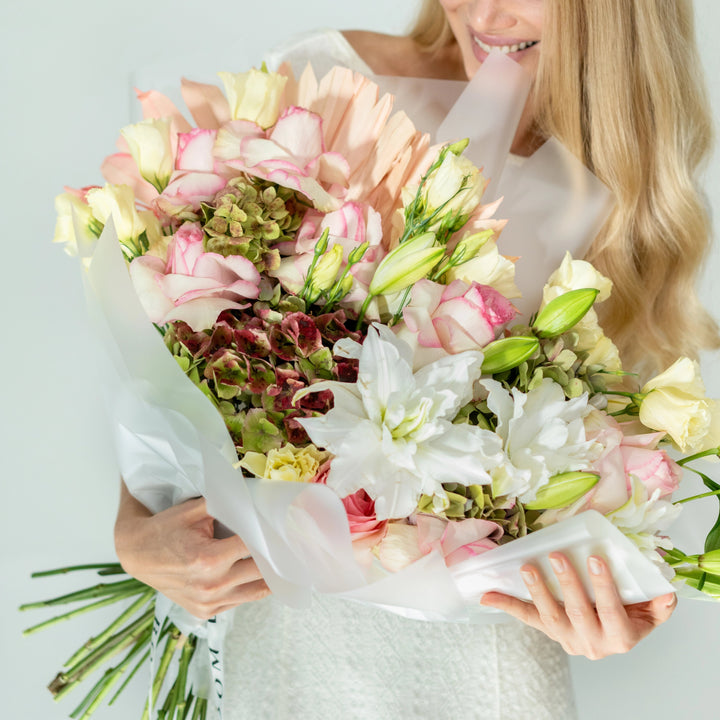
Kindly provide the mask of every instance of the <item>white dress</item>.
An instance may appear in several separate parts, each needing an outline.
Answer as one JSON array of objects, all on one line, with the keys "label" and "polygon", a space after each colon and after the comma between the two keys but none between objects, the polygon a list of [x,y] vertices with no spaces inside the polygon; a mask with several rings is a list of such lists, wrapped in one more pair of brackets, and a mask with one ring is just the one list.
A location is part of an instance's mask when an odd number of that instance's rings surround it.
[{"label": "white dress", "polygon": [[[513,621],[491,625],[425,623],[340,599],[317,596],[310,610],[292,610],[271,596],[261,601],[240,606],[235,612],[234,626],[227,638],[225,662],[225,719],[230,720],[392,720],[405,718],[435,720],[515,720],[523,717],[535,720],[571,720],[576,718],[567,658],[560,646],[539,632]],[[339,64],[370,75],[371,71],[338,31],[328,30],[301,36],[267,58],[272,67],[287,59],[298,74],[310,57],[318,75]]]}]

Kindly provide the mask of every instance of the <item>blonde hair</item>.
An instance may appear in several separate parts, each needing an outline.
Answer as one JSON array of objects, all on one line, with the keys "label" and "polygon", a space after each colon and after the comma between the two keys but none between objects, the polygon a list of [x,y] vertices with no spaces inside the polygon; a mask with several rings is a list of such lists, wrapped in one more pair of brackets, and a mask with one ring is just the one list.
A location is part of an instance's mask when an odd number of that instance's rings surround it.
[{"label": "blonde hair", "polygon": [[[705,257],[710,239],[710,220],[699,189],[698,171],[711,150],[712,122],[695,42],[691,0],[546,0],[539,69],[534,90],[535,115],[541,133],[557,137],[589,167],[613,192],[617,204],[585,257],[614,281],[613,296],[598,308],[604,329],[619,347],[626,365],[645,373],[664,368],[682,354],[696,357],[699,349],[720,347],[717,325],[699,302],[695,288],[697,273]],[[411,36],[430,52],[447,41],[448,24],[438,0],[426,0]]]}]

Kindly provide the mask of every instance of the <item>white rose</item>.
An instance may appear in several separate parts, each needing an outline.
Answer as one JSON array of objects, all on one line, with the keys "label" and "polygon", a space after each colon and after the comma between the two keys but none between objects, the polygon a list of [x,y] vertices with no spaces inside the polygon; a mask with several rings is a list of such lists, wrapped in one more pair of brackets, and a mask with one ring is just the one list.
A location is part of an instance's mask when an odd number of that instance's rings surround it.
[{"label": "white rose", "polygon": [[105,225],[112,216],[119,241],[124,244],[134,248],[138,245],[137,240],[146,229],[146,225],[140,217],[135,206],[135,197],[131,187],[125,185],[112,185],[108,184],[102,188],[93,188],[87,192],[87,201],[95,218]]},{"label": "white rose", "polygon": [[560,293],[553,293],[550,298],[546,295],[551,288],[558,288],[564,292],[577,289],[588,288],[595,288],[600,292],[595,302],[601,302],[609,298],[612,288],[612,281],[597,271],[591,263],[581,260],[574,260],[569,252],[567,252],[559,268],[550,276],[543,292],[545,304]]},{"label": "white rose", "polygon": [[641,393],[647,396],[642,400],[639,417],[642,423],[649,428],[667,432],[676,446],[683,452],[693,452],[704,446],[705,442],[711,431],[715,405],[705,397],[705,389],[700,375],[698,363],[684,356],[678,360],[667,370],[651,380],[642,388]]},{"label": "white rose", "polygon": [[520,297],[521,293],[515,283],[515,264],[500,254],[494,239],[489,239],[480,249],[474,258],[458,266],[452,268],[445,274],[445,282],[449,284],[455,280],[460,279],[469,284],[475,282],[492,287],[507,299]]},{"label": "white rose", "polygon": [[94,219],[91,208],[77,196],[71,193],[62,193],[55,198],[55,206],[57,217],[53,241],[65,244],[65,251],[69,254],[74,256],[78,254],[78,243],[83,244],[95,243],[97,236],[93,231],[93,225],[98,232],[102,229]]},{"label": "white rose", "polygon": [[247,120],[253,122],[263,128],[269,128],[276,123],[279,115],[281,96],[288,78],[276,73],[252,69],[248,72],[242,73],[219,72],[219,76],[223,82],[230,109],[232,120]]},{"label": "white rose", "polygon": [[174,167],[173,149],[171,143],[170,121],[166,119],[147,119],[138,123],[127,126],[121,129],[121,133],[127,142],[132,156],[142,177],[153,185],[160,193],[164,190],[168,183]]},{"label": "white rose", "polygon": [[441,215],[458,213],[462,215],[471,214],[479,203],[486,185],[486,181],[476,166],[469,160],[461,155],[456,155],[452,152],[447,152],[440,166],[431,173],[423,189],[423,194],[428,210],[428,214],[447,203],[443,209]]}]

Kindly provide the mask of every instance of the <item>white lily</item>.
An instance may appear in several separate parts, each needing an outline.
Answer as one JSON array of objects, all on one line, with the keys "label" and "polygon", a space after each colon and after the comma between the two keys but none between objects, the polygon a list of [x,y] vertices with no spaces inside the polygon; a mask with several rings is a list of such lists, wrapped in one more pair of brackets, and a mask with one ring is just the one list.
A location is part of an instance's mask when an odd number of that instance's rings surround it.
[{"label": "white lily", "polygon": [[620,507],[605,516],[617,527],[650,559],[660,565],[664,565],[656,551],[657,548],[672,549],[672,542],[667,538],[657,533],[668,528],[681,512],[682,506],[660,498],[660,489],[654,490],[650,496],[647,488],[637,477],[630,475],[631,491],[629,499]]},{"label": "white lily", "polygon": [[315,444],[334,454],[327,482],[342,498],[362,488],[374,499],[377,519],[406,517],[415,510],[421,494],[446,497],[441,483],[486,484],[491,481],[490,471],[502,461],[501,439],[492,432],[468,425],[452,423],[458,412],[472,397],[473,384],[481,376],[482,352],[468,351],[440,359],[413,373],[412,349],[385,326],[373,325],[359,351],[359,371],[357,384],[327,381],[314,384],[302,393],[330,390],[334,393],[334,408],[324,416],[300,421]]},{"label": "white lily", "polygon": [[518,496],[523,503],[534,500],[539,489],[548,483],[551,477],[560,473],[586,469],[599,454],[602,446],[586,439],[583,417],[590,411],[587,393],[575,399],[566,399],[562,387],[547,378],[526,394],[514,388],[509,393],[496,380],[483,380],[482,384],[489,392],[487,403],[498,419],[496,431],[503,441],[506,461],[493,471],[493,488],[495,495]]}]

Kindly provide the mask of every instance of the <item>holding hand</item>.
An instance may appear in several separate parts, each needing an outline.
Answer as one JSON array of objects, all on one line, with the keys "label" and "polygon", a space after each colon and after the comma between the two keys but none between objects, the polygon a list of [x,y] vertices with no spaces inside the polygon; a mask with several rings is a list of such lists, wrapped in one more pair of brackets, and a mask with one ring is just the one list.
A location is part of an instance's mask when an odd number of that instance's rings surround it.
[{"label": "holding hand", "polygon": [[537,568],[527,564],[521,568],[521,574],[532,598],[530,603],[501,593],[491,592],[484,595],[481,604],[502,610],[544,633],[559,643],[568,654],[585,656],[591,659],[598,659],[614,654],[627,652],[656,627],[668,619],[676,606],[676,597],[673,593],[660,596],[650,601],[624,606],[607,564],[596,555],[588,558],[588,568],[596,599],[595,604],[588,597],[577,573],[565,555],[553,552],[549,557],[562,590],[564,605],[555,600]]},{"label": "holding hand", "polygon": [[198,618],[206,619],[245,602],[257,600],[268,595],[270,591],[241,539],[236,535],[223,539],[214,538],[214,520],[207,512],[204,498],[192,499],[154,515],[130,494],[123,482],[119,510],[115,528],[115,544],[119,560],[127,572],[160,592]]}]

